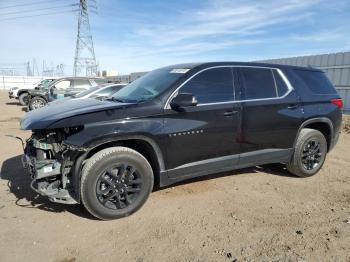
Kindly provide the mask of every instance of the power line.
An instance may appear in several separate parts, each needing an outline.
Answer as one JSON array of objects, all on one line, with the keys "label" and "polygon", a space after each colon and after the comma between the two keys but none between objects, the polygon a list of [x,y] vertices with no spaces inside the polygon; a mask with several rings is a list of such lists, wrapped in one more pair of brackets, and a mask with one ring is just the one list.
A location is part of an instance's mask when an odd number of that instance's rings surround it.
[{"label": "power line", "polygon": [[67,4],[65,5],[58,6],[43,8],[41,8],[33,10],[34,9],[30,10],[25,10],[13,12],[5,13],[0,13],[1,16],[6,15],[10,15],[23,13],[28,12],[34,12],[46,10],[59,9],[57,8],[72,7],[79,5],[77,4],[71,4],[67,5]]},{"label": "power line", "polygon": [[2,19],[0,19],[0,21],[10,20],[14,20],[18,19],[34,17],[43,16],[53,15],[57,14],[68,13],[74,12],[72,13],[79,11],[77,10],[65,10],[67,11],[63,11],[47,13],[32,15],[24,16],[14,17]]},{"label": "power line", "polygon": [[34,5],[44,3],[51,3],[47,1],[38,1],[36,2],[29,3],[23,4],[19,4],[10,6],[0,7],[0,9],[5,9],[17,7],[26,6]]}]

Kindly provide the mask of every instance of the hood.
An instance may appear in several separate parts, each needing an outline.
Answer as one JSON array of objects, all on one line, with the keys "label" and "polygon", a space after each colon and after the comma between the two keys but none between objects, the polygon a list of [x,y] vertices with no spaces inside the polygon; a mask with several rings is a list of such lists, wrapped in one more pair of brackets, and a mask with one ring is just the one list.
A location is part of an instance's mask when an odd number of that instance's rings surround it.
[{"label": "hood", "polygon": [[43,129],[47,128],[54,123],[60,120],[74,116],[95,112],[107,110],[112,109],[116,109],[124,107],[132,103],[120,103],[112,101],[102,101],[94,99],[87,98],[85,99],[75,99],[67,100],[62,103],[55,103],[33,111],[31,111],[25,114],[21,121],[21,130]]}]

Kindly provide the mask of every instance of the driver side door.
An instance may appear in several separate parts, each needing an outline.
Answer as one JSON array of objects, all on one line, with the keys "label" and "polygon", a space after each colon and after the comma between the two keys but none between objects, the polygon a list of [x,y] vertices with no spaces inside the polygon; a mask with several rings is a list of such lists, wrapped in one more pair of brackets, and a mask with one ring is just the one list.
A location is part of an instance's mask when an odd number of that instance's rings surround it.
[{"label": "driver side door", "polygon": [[167,147],[166,166],[168,170],[167,174],[170,179],[178,178],[184,176],[194,177],[208,173],[230,170],[238,161],[239,152],[240,148],[238,136],[239,136],[241,112],[240,104],[234,101],[239,100],[239,88],[237,83],[236,70],[232,67],[216,67],[203,70],[186,82],[180,88],[178,93],[189,93],[193,95],[199,103],[195,106],[186,107],[179,110],[168,108],[165,109],[165,121],[164,125],[166,130]]}]

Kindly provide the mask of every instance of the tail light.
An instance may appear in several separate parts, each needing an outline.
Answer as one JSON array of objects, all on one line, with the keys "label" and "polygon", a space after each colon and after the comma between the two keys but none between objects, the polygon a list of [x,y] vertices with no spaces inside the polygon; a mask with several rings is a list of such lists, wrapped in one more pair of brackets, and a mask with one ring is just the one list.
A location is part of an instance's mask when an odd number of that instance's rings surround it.
[{"label": "tail light", "polygon": [[335,105],[339,108],[342,109],[343,107],[343,100],[341,99],[332,99],[330,102]]}]

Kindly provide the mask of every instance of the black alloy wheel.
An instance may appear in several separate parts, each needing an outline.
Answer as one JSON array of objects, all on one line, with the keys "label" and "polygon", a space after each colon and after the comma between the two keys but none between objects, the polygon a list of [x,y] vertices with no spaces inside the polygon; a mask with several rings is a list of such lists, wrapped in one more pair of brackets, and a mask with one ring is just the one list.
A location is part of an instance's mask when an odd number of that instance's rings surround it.
[{"label": "black alloy wheel", "polygon": [[304,166],[305,169],[310,170],[317,168],[320,163],[321,158],[322,156],[320,142],[314,139],[310,140],[305,144],[302,155],[302,162]]},{"label": "black alloy wheel", "polygon": [[325,161],[327,153],[327,141],[323,133],[317,130],[308,128],[303,128],[300,132],[295,145],[294,152],[290,160],[287,164],[288,171],[293,174],[300,177],[308,177],[316,174],[322,167]]},{"label": "black alloy wheel", "polygon": [[100,175],[97,181],[96,188],[96,196],[100,203],[107,208],[114,209],[122,209],[128,206],[133,203],[138,196],[142,188],[142,178],[139,173],[137,169],[133,166],[132,166],[125,163],[120,165],[110,168],[104,172]]},{"label": "black alloy wheel", "polygon": [[143,206],[152,191],[154,180],[153,171],[151,166],[145,157],[138,152],[130,148],[119,146],[104,149],[96,153],[90,158],[86,162],[82,171],[81,184],[81,200],[86,209],[94,216],[103,220],[107,220],[125,217],[135,212]]}]

